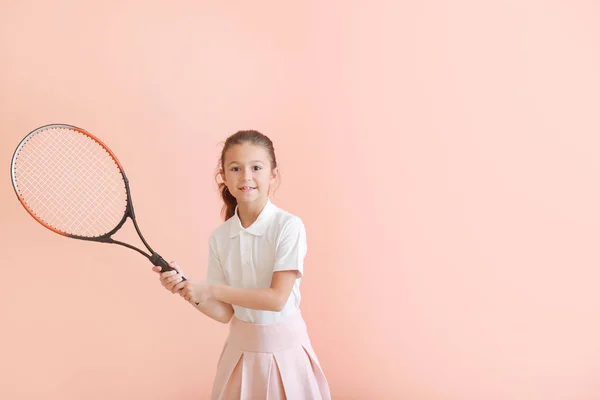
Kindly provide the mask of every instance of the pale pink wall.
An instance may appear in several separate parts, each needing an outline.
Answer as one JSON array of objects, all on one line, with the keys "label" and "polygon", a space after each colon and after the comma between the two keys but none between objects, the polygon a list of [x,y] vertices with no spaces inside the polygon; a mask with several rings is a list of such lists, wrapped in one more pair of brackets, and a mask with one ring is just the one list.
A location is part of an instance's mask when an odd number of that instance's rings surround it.
[{"label": "pale pink wall", "polygon": [[[146,260],[127,249],[64,239],[37,225],[21,208],[11,188],[8,168],[15,145],[31,129],[50,122],[72,123],[96,133],[117,153],[129,176],[139,222],[148,241],[168,259],[176,259],[190,277],[204,276],[207,235],[219,222],[220,205],[212,178],[221,140],[237,129],[256,128],[274,138],[283,178],[274,202],[304,218],[309,240],[303,307],[314,345],[330,381],[335,399],[488,400],[590,400],[600,398],[599,252],[600,212],[599,110],[600,102],[600,7],[596,2],[480,1],[445,2],[339,1],[286,2],[98,1],[0,1],[0,157],[6,169],[0,187],[4,284],[0,293],[0,399],[206,399],[227,327],[210,321],[161,289]],[[130,230],[119,237],[135,240]]]}]

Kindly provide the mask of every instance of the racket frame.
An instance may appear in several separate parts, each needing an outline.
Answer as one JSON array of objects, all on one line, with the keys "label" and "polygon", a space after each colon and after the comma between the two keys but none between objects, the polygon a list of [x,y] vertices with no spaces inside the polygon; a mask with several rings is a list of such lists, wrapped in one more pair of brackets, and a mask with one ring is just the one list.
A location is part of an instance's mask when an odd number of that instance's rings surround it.
[{"label": "racket frame", "polygon": [[[133,205],[131,197],[129,182],[122,166],[113,152],[102,141],[92,134],[83,129],[72,125],[64,124],[48,124],[37,128],[24,137],[19,144],[13,154],[11,162],[11,177],[14,191],[18,199],[29,214],[38,222],[45,227],[60,235],[75,239],[120,245],[136,251],[143,255],[151,261],[153,265],[162,267],[161,272],[173,270],[163,258],[151,248],[143,236],[139,228],[135,217]],[[59,230],[41,220],[27,205],[18,192],[18,187],[15,174],[15,165],[20,151],[27,141],[43,130],[52,129],[52,127],[73,130],[85,135],[96,142],[106,150],[115,162],[124,181],[126,193],[126,208],[123,216],[119,223],[110,231],[102,235],[93,237],[82,236],[68,233]],[[127,218],[131,219],[136,230],[141,240],[148,250],[150,254],[130,244],[113,239],[112,235],[116,233],[126,222]]]}]

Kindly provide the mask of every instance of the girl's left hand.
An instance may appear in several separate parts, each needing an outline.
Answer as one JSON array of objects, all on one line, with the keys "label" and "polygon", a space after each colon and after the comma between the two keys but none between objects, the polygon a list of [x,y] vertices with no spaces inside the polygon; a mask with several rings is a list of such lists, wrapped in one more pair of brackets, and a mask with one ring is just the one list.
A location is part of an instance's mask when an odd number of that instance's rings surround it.
[{"label": "girl's left hand", "polygon": [[201,281],[186,281],[186,285],[184,287],[180,292],[180,295],[186,299],[189,302],[193,304],[200,303],[200,304],[208,300],[211,296],[211,289],[209,284],[205,282]]}]

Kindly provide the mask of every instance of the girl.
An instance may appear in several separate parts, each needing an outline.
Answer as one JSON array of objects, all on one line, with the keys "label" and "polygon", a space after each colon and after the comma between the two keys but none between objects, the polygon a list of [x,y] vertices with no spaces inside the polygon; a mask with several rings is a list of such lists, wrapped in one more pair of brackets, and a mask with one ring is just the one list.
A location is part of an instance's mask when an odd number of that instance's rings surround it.
[{"label": "girl", "polygon": [[313,349],[299,307],[301,297],[299,287],[303,272],[303,262],[307,250],[305,229],[301,219],[279,208],[269,200],[271,187],[278,174],[273,144],[268,137],[256,131],[238,131],[226,140],[219,162],[221,170],[216,174],[222,178],[219,187],[224,203],[223,209],[225,221],[210,234],[207,277],[205,281],[182,281],[182,271],[174,262],[170,265],[177,270],[160,273],[161,267],[154,267],[154,271],[159,272],[162,285],[173,293],[178,293],[197,309],[217,321],[230,324],[229,334],[218,363],[211,398],[215,400],[242,399],[296,399],[300,400],[331,399],[328,383]]}]

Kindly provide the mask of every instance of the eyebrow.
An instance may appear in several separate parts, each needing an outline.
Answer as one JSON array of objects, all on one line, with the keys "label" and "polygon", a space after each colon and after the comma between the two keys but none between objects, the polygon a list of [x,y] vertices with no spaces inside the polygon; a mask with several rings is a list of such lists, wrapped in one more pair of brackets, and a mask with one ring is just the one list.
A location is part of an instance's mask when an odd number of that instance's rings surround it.
[{"label": "eyebrow", "polygon": [[[264,163],[263,161],[259,160],[254,160],[250,161],[250,163]],[[229,163],[228,162],[228,166],[235,163],[240,163],[237,161],[233,161]]]}]

